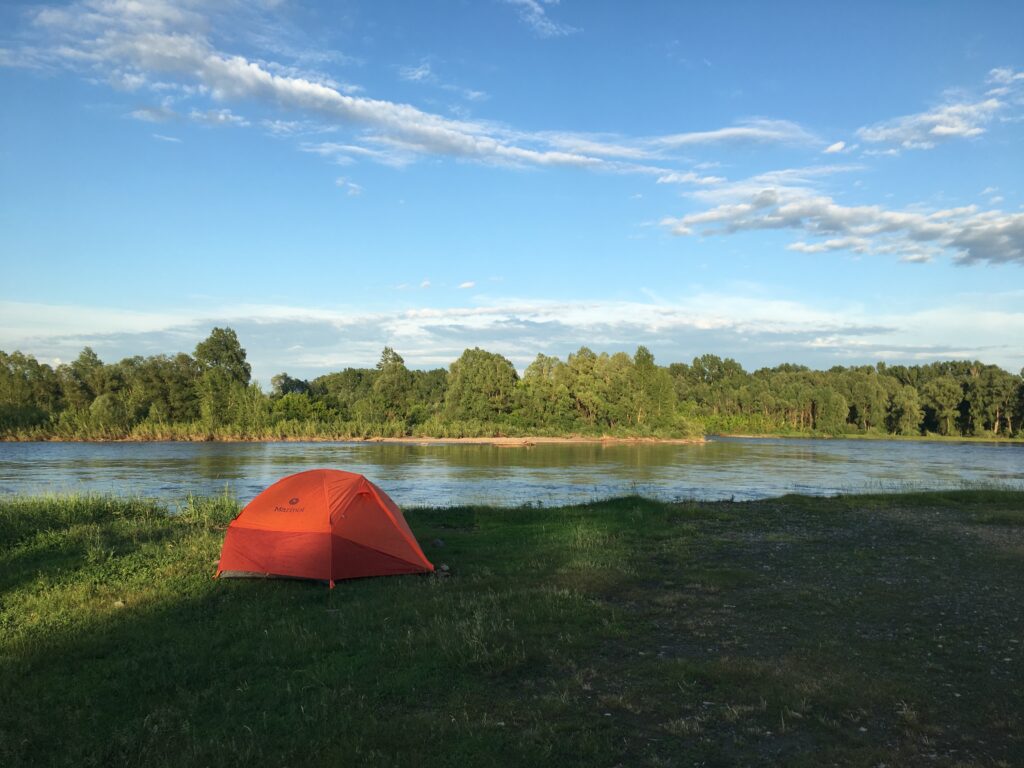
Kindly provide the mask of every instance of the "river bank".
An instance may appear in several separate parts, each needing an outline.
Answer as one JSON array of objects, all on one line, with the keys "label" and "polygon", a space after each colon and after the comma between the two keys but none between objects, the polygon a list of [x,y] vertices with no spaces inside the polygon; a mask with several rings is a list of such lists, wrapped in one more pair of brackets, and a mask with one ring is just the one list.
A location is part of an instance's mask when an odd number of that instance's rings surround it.
[{"label": "river bank", "polygon": [[1024,444],[1024,437],[939,435],[935,434],[921,435],[867,434],[848,433],[836,435],[807,433],[709,433],[706,438],[766,439],[840,440],[863,441],[921,442],[950,443]]},{"label": "river bank", "polygon": [[1019,585],[1024,581],[1024,492],[962,492],[668,504],[634,498],[552,509],[407,509],[406,517],[430,560],[449,565],[451,577],[398,577],[341,582],[335,590],[307,582],[211,580],[226,524],[239,509],[231,499],[188,499],[169,516],[158,503],[115,498],[0,499],[0,763],[9,766],[84,764],[161,766],[349,763],[386,766],[522,765],[821,764],[961,766],[1015,764],[1024,749],[1024,628]]},{"label": "river bank", "polygon": [[672,438],[643,436],[633,437],[607,436],[586,436],[577,435],[560,437],[544,436],[443,437],[422,436],[418,437],[332,436],[292,436],[275,438],[221,437],[199,436],[188,438],[154,438],[131,436],[112,438],[66,438],[54,436],[38,438],[3,437],[1,442],[99,443],[202,442],[237,443],[317,443],[342,442],[426,445],[493,445],[503,447],[526,447],[537,445],[605,444],[609,445],[650,444],[680,445],[706,443],[708,438],[701,436]]}]

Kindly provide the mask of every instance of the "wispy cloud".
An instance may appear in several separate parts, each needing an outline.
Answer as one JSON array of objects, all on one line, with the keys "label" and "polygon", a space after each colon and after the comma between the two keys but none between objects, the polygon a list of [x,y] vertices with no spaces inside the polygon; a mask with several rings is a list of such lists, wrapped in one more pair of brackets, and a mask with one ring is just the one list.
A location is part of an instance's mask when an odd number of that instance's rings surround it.
[{"label": "wispy cloud", "polygon": [[[888,253],[919,262],[947,252],[960,263],[1022,263],[1020,215],[967,207],[949,211],[902,211],[872,205],[846,206],[815,186],[814,177],[835,172],[835,167],[793,169],[730,183],[720,175],[706,175],[677,156],[677,152],[765,144],[845,155],[855,148],[842,141],[827,143],[807,127],[789,120],[755,117],[717,128],[633,137],[598,132],[526,131],[488,120],[449,118],[409,104],[363,96],[360,90],[305,67],[316,63],[308,57],[301,68],[221,50],[212,29],[225,18],[219,4],[196,0],[185,5],[162,0],[80,0],[58,7],[46,7],[30,12],[36,36],[20,56],[5,49],[3,63],[40,62],[81,72],[85,77],[133,92],[161,93],[161,107],[141,106],[130,114],[141,121],[160,122],[182,117],[209,125],[249,125],[225,104],[241,103],[272,114],[259,124],[270,134],[295,140],[300,150],[317,154],[341,166],[365,160],[401,168],[424,157],[451,158],[498,166],[582,169],[607,173],[644,175],[663,184],[689,185],[691,197],[709,208],[664,219],[665,225],[678,234],[716,234],[763,229],[788,229],[799,235],[790,250],[817,253],[846,250],[861,253]],[[855,133],[867,145],[864,156],[932,146],[943,139],[979,137],[995,119],[1011,118],[1024,83],[1024,73],[1001,67],[990,72],[985,96],[954,98],[931,110],[862,127]],[[539,34],[558,35],[572,31],[547,16],[552,4],[531,0],[507,0]],[[406,80],[457,89],[438,78],[433,61],[425,60],[398,72]],[[314,140],[313,134],[329,133],[331,141]]]},{"label": "wispy cloud", "polygon": [[146,122],[161,123],[169,121],[178,117],[177,113],[166,107],[161,106],[159,107],[141,107],[132,111],[129,116],[137,120]]},{"label": "wispy cloud", "polygon": [[695,191],[692,196],[715,204],[706,210],[663,219],[661,223],[676,235],[725,235],[758,230],[789,230],[804,238],[788,246],[790,250],[806,253],[822,253],[834,251],[894,255],[905,261],[920,262],[948,253],[959,264],[1024,264],[1024,213],[1011,214],[969,206],[925,212],[918,210],[894,210],[875,205],[844,205],[806,184],[809,175],[795,169],[763,175],[706,192]]},{"label": "wispy cloud", "polygon": [[194,109],[189,113],[189,117],[192,121],[211,126],[229,126],[246,127],[250,125],[249,121],[242,117],[234,113],[229,109],[211,109],[203,111]]},{"label": "wispy cloud", "polygon": [[978,102],[949,104],[925,112],[902,117],[858,129],[857,134],[862,141],[874,144],[882,143],[895,145],[904,149],[930,149],[942,141],[954,138],[969,138],[978,136],[985,132],[985,127],[1005,105],[996,98],[989,98]]},{"label": "wispy cloud", "polygon": [[470,289],[474,288],[476,284],[475,281],[465,281],[460,283],[458,287],[460,289]]},{"label": "wispy cloud", "polygon": [[924,112],[903,116],[859,128],[856,135],[865,143],[887,145],[904,149],[930,149],[942,142],[954,139],[968,139],[977,137],[985,133],[989,124],[1008,109],[1010,103],[1005,97],[1024,87],[1024,73],[1019,73],[1009,68],[992,69],[986,81],[995,87],[987,91],[984,98],[966,98],[962,95]]},{"label": "wispy cloud", "polygon": [[657,181],[658,184],[685,184],[712,185],[721,183],[727,180],[723,177],[713,176],[702,176],[694,172],[671,172],[658,176]]},{"label": "wispy cloud", "polygon": [[363,187],[356,183],[342,177],[338,177],[335,181],[336,186],[344,190],[347,196],[353,197],[361,195],[363,191]]},{"label": "wispy cloud", "polygon": [[[675,164],[666,154],[688,146],[746,142],[794,144],[821,143],[809,131],[791,121],[757,118],[719,129],[631,139],[601,134],[518,130],[489,121],[448,118],[407,104],[361,96],[357,90],[315,72],[222,51],[212,44],[209,31],[215,19],[199,12],[212,7],[199,3],[183,6],[159,1],[122,3],[111,0],[79,0],[66,6],[38,10],[33,17],[51,65],[79,70],[87,76],[167,93],[163,108],[141,108],[136,117],[156,120],[174,113],[166,100],[199,99],[222,105],[193,107],[189,115],[208,124],[241,125],[248,122],[223,106],[224,102],[256,103],[284,114],[280,118],[266,117],[260,124],[275,137],[305,137],[314,132],[345,131],[344,140],[302,144],[302,150],[317,152],[339,163],[367,160],[395,166],[406,165],[423,156],[450,157],[494,165],[559,167],[651,175],[683,183],[705,183],[684,169],[644,164],[652,159]],[[399,70],[404,79],[459,92],[464,99],[481,100],[487,94],[440,80],[430,60]],[[543,28],[545,6],[531,1],[519,4],[523,12]]]},{"label": "wispy cloud", "polygon": [[422,61],[419,65],[402,67],[399,70],[399,76],[404,80],[414,82],[430,82],[434,77],[430,64]]},{"label": "wispy cloud", "polygon": [[405,66],[398,69],[399,77],[405,81],[430,85],[457,94],[467,101],[482,101],[488,99],[488,94],[484,91],[462,87],[456,84],[442,80],[429,61],[425,60],[414,66]]},{"label": "wispy cloud", "polygon": [[152,137],[161,141],[178,144],[182,143],[182,139],[178,138],[156,133],[152,133]]},{"label": "wispy cloud", "polygon": [[693,145],[733,143],[778,143],[807,144],[820,143],[820,139],[798,124],[787,120],[778,120],[758,118],[745,121],[732,126],[711,130],[681,133],[659,137],[650,140],[650,144],[666,147],[683,147]]},{"label": "wispy cloud", "polygon": [[579,31],[570,25],[553,20],[547,14],[545,6],[553,6],[558,4],[559,0],[505,0],[506,4],[518,7],[520,19],[530,27],[537,36],[544,38],[550,38],[567,36]]}]

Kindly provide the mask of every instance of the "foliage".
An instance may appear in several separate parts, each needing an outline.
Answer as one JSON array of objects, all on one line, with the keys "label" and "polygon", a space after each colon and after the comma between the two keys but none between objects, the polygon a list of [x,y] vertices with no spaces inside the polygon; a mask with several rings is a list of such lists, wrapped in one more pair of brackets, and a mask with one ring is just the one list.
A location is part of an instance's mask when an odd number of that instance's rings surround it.
[{"label": "foliage", "polygon": [[481,437],[511,435],[665,436],[680,437],[709,433],[899,436],[1024,437],[1024,377],[981,362],[956,361],[914,366],[857,366],[818,371],[789,363],[748,373],[737,361],[705,353],[688,362],[659,366],[650,351],[640,346],[633,355],[597,353],[583,346],[564,360],[540,353],[520,377],[510,359],[478,348],[468,349],[447,369],[412,370],[395,350],[386,346],[374,368],[348,368],[307,381],[282,373],[272,377],[269,395],[253,384],[245,351],[232,328],[216,328],[189,354],[132,357],[107,365],[87,346],[75,361],[53,368],[26,354],[0,352],[0,437],[11,439],[269,439],[399,437]]}]

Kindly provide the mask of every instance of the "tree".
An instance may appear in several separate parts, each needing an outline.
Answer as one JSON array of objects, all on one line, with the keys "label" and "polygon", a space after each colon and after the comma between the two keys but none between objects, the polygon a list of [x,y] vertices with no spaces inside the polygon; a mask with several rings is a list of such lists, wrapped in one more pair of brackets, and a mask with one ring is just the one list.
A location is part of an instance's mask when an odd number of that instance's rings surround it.
[{"label": "tree", "polygon": [[347,368],[341,371],[324,375],[313,380],[310,384],[311,393],[331,411],[337,414],[339,418],[348,420],[355,416],[357,403],[369,397],[372,393],[373,384],[378,374],[375,369]]},{"label": "tree", "polygon": [[919,393],[913,386],[903,385],[893,393],[889,406],[889,427],[894,434],[905,435],[919,434],[922,420],[924,415],[920,404]]},{"label": "tree", "polygon": [[826,386],[821,386],[814,390],[812,397],[812,428],[819,432],[833,435],[840,434],[845,427],[849,408],[845,398],[838,392]]},{"label": "tree", "polygon": [[87,346],[82,351],[76,360],[69,364],[59,366],[57,373],[61,383],[62,395],[67,405],[72,408],[87,408],[91,403],[103,390],[103,363],[92,349]]},{"label": "tree", "polygon": [[109,433],[122,433],[128,426],[128,418],[123,399],[117,394],[109,392],[100,395],[90,404],[89,411],[91,424]]},{"label": "tree", "polygon": [[218,370],[225,373],[228,380],[244,385],[250,384],[251,368],[246,359],[246,350],[242,348],[234,329],[215,327],[208,338],[198,344],[195,349],[194,357],[200,368],[204,373],[211,370]]},{"label": "tree", "polygon": [[1017,378],[997,366],[983,366],[979,364],[968,381],[966,398],[972,432],[976,434],[986,430],[999,434],[1002,423],[1007,423],[1007,433],[1012,431],[1013,398],[1016,393]]},{"label": "tree", "polygon": [[518,376],[511,362],[500,355],[475,348],[466,350],[450,367],[449,384],[446,396],[446,411],[450,418],[463,420],[474,419],[482,421],[503,421],[512,410],[513,396]]},{"label": "tree", "polygon": [[272,394],[278,397],[291,394],[296,394],[303,395],[308,393],[310,389],[309,382],[289,376],[285,371],[272,377],[271,382]]},{"label": "tree", "polygon": [[229,424],[231,420],[232,390],[236,388],[245,388],[242,384],[232,379],[228,371],[220,367],[210,367],[201,374],[197,384],[200,417],[204,425],[208,428],[213,429]]},{"label": "tree", "polygon": [[598,356],[595,367],[598,397],[601,408],[598,414],[598,423],[612,429],[630,424],[635,414],[632,392],[633,384],[631,380],[634,366],[632,358],[624,352],[618,352],[610,356],[604,353]]},{"label": "tree", "polygon": [[537,358],[527,367],[519,388],[519,407],[520,419],[525,427],[532,427],[567,430],[572,428],[574,420],[573,403],[569,387],[570,374],[567,366],[556,357],[538,354]]},{"label": "tree", "polygon": [[600,413],[604,411],[605,405],[598,387],[596,371],[598,356],[587,347],[581,347],[577,352],[569,355],[567,363],[568,385],[576,416],[581,422],[591,425],[595,424]]},{"label": "tree", "polygon": [[645,346],[639,346],[634,356],[630,379],[630,391],[632,415],[630,421],[638,427],[663,427],[671,424],[676,406],[676,394],[672,379],[666,370],[657,366],[653,355]]},{"label": "tree", "polygon": [[847,385],[845,394],[850,405],[850,420],[865,431],[885,426],[887,413],[888,395],[876,370],[872,367],[867,366],[861,369],[849,370],[841,380]]},{"label": "tree", "polygon": [[38,363],[34,357],[17,352],[9,354],[0,351],[0,430],[41,425],[57,415],[61,400],[60,384],[56,374],[48,365]]},{"label": "tree", "polygon": [[405,421],[411,409],[411,398],[413,386],[413,376],[405,366],[403,358],[390,347],[384,347],[377,368],[378,373],[373,383],[371,401],[374,420],[387,421]]},{"label": "tree", "polygon": [[928,422],[937,428],[942,435],[952,435],[963,394],[961,386],[952,375],[944,375],[927,382],[924,386],[921,393],[927,413]]}]

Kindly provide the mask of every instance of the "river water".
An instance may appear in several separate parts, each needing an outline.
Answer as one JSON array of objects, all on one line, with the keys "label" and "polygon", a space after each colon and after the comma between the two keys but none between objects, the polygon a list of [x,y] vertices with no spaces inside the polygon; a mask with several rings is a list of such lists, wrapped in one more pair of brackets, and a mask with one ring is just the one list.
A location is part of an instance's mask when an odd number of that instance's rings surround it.
[{"label": "river water", "polygon": [[283,475],[318,467],[336,468],[365,474],[403,506],[564,504],[636,493],[661,499],[757,499],[793,492],[823,496],[843,493],[992,486],[1024,488],[1024,444],[721,438],[702,444],[544,444],[527,447],[427,444],[329,443],[0,443],[0,494],[94,492],[155,497],[174,503],[190,494],[207,495],[229,492],[244,502]]}]

